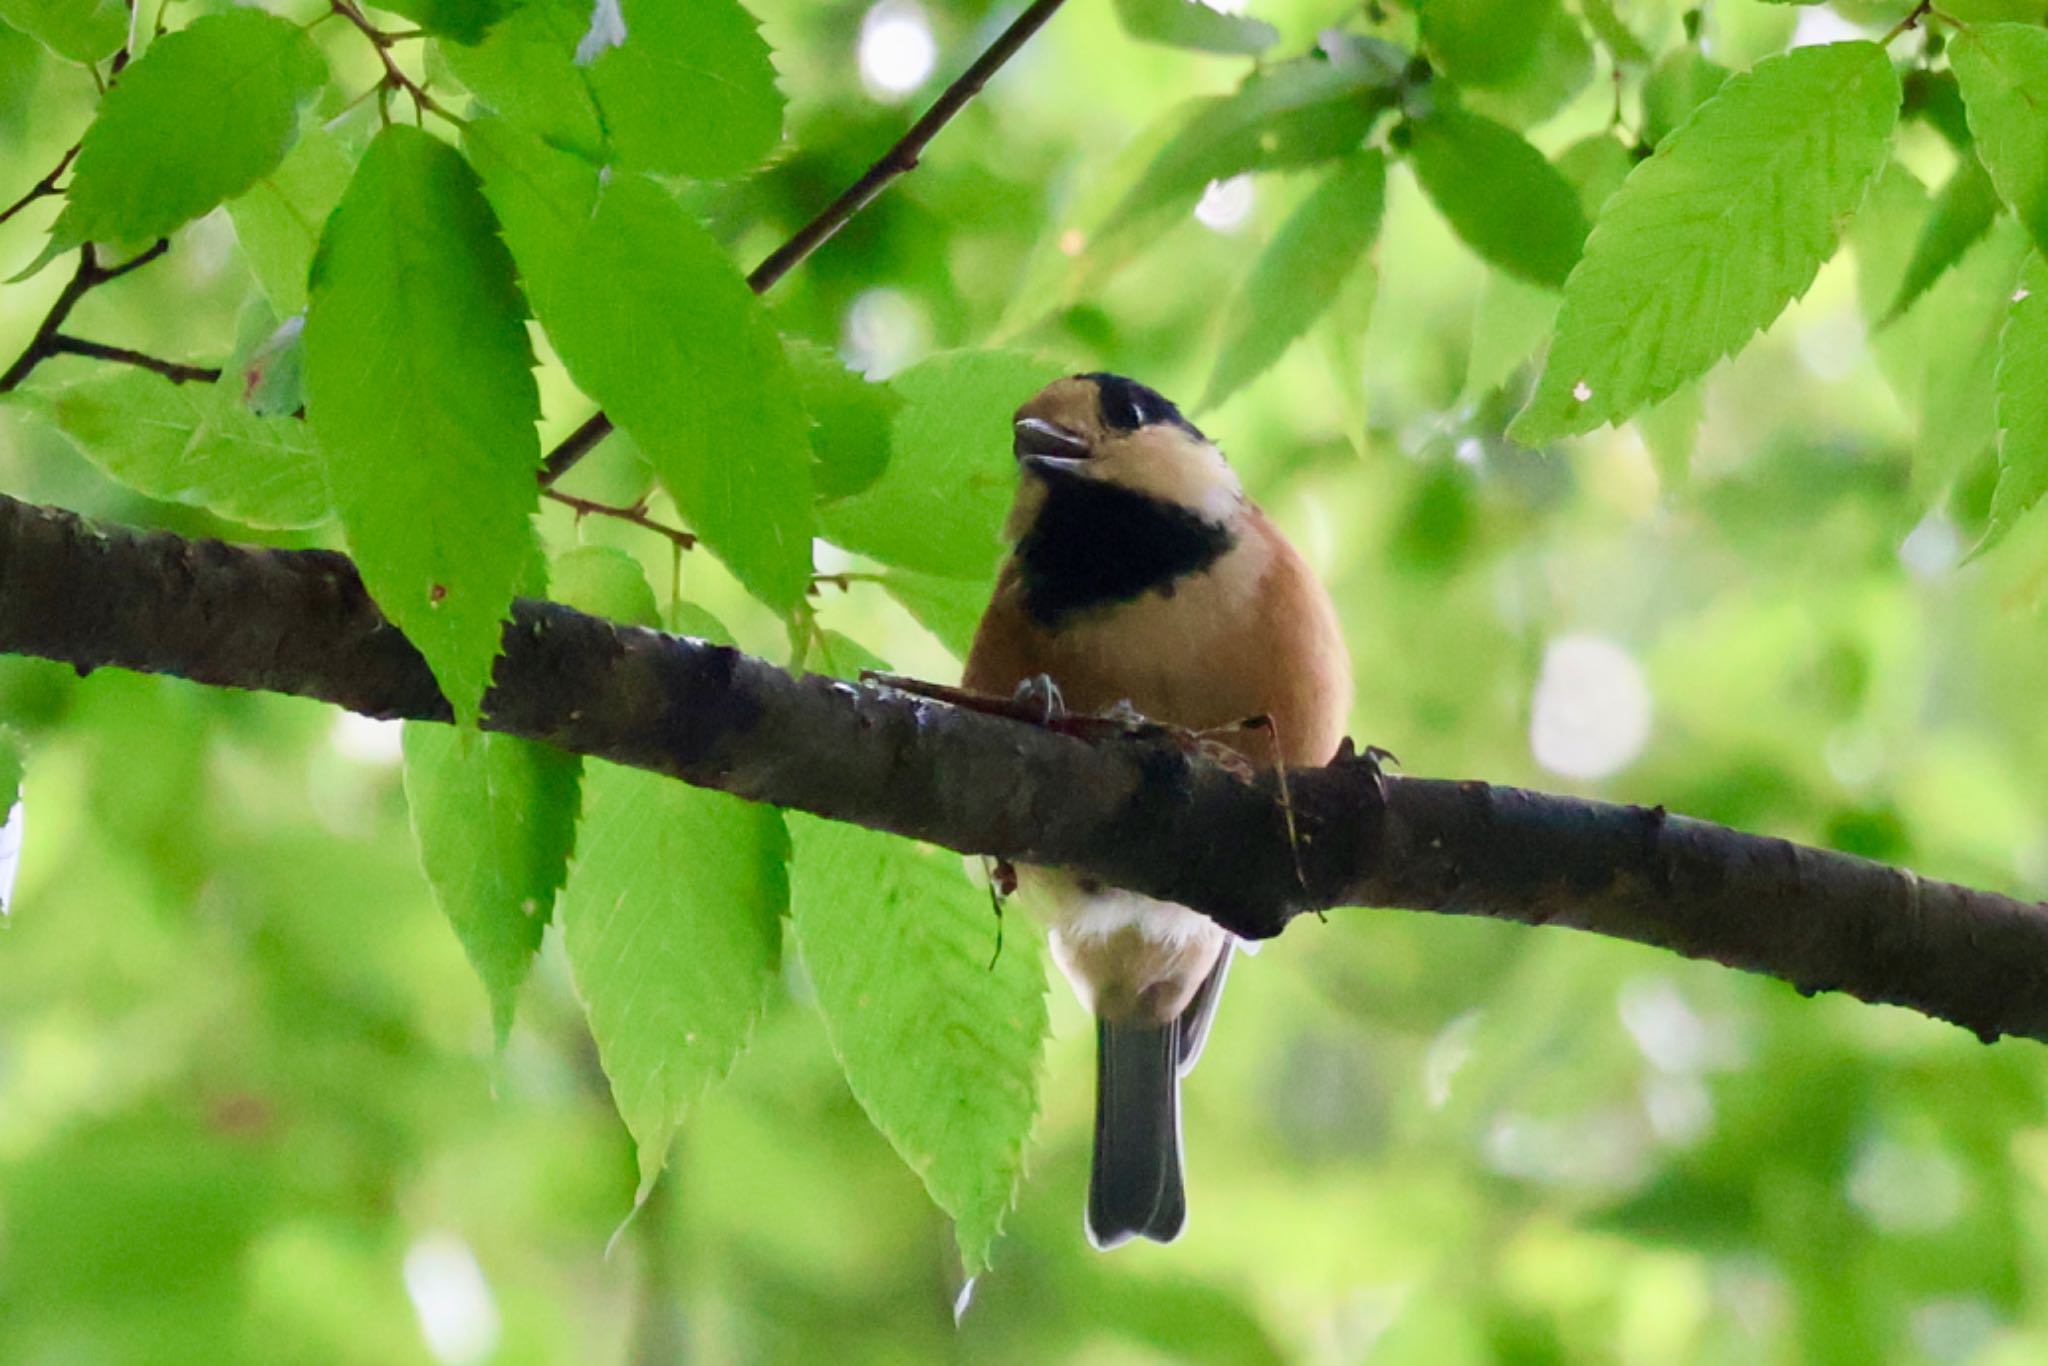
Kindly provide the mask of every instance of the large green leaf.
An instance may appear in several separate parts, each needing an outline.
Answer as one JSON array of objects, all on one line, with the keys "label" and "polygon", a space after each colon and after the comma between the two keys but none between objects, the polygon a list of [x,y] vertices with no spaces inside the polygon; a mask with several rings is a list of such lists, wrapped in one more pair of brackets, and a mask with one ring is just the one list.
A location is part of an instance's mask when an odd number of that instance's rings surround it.
[{"label": "large green leaf", "polygon": [[1222,12],[1197,0],[1114,0],[1118,18],[1127,33],[1143,41],[1227,55],[1256,56],[1277,41],[1278,33],[1272,26],[1257,19]]},{"label": "large green leaf", "polygon": [[1999,475],[1983,546],[1993,545],[2048,492],[2048,266],[2038,254],[2030,254],[2001,336],[1995,378],[1999,443]]},{"label": "large green leaf", "polygon": [[1059,368],[1034,356],[1009,351],[951,352],[929,358],[894,377],[890,383],[906,403],[894,422],[889,465],[875,484],[858,494],[820,506],[822,530],[835,543],[896,567],[985,582],[993,577],[1000,553],[999,532],[1015,486],[1011,424],[1013,410],[1061,373]]},{"label": "large green leaf", "polygon": [[1904,313],[1923,293],[1988,231],[2000,208],[1998,192],[1975,154],[1965,154],[1936,198],[1923,227],[1896,296],[1884,317],[1887,321]]},{"label": "large green leaf", "polygon": [[1335,167],[1289,218],[1260,257],[1225,317],[1223,345],[1201,407],[1213,407],[1273,364],[1338,295],[1347,276],[1366,255],[1377,236],[1384,206],[1385,166],[1383,155],[1376,150],[1358,153]]},{"label": "large green leaf", "polygon": [[1461,238],[1489,262],[1529,282],[1554,288],[1562,285],[1579,258],[1588,230],[1575,189],[1536,149],[1512,130],[1448,102],[1405,126],[1407,153],[1418,180]]},{"label": "large green leaf", "polygon": [[589,80],[588,69],[573,60],[580,39],[590,26],[591,6],[579,0],[531,0],[494,27],[478,45],[446,45],[441,52],[455,74],[485,105],[516,126],[533,133],[548,145],[569,150],[593,162],[605,159],[604,127]]},{"label": "large green leaf", "polygon": [[1727,83],[1641,165],[1606,205],[1566,286],[1555,339],[1535,395],[1509,431],[1519,442],[1539,443],[1622,419],[1671,393],[1747,342],[1808,286],[1882,166],[1899,104],[1898,81],[1882,49],[1865,41],[1802,48],[1767,60]]},{"label": "large green leaf", "polygon": [[636,1145],[643,1200],[663,1166],[687,1107],[736,1060],[778,977],[783,914],[788,905],[787,840],[777,811],[637,770],[592,760],[585,768],[582,819],[562,906],[565,949],[617,1107]]},{"label": "large green leaf", "polygon": [[325,85],[325,64],[300,27],[256,9],[237,9],[198,18],[187,28],[165,35],[125,71],[106,96],[82,143],[63,211],[52,229],[53,242],[65,246],[91,241],[136,242],[162,236],[244,190],[280,164],[296,137],[300,108]]},{"label": "large green leaf", "polygon": [[792,816],[792,904],[796,940],[849,1085],[869,1116],[952,1219],[969,1275],[984,1269],[1021,1175],[1024,1146],[1037,1111],[1039,1060],[1047,1025],[1041,957],[1030,929],[1012,924],[997,955],[998,926],[986,892],[967,879],[959,855],[843,824]]},{"label": "large green leaf", "polygon": [[122,0],[0,0],[0,20],[38,40],[53,52],[77,62],[97,62],[120,50],[128,35],[129,13]]},{"label": "large green leaf", "polygon": [[1192,202],[1208,183],[1247,171],[1280,169],[1331,160],[1357,148],[1379,113],[1391,106],[1401,71],[1400,54],[1388,46],[1367,41],[1340,63],[1300,59],[1256,71],[1235,93],[1202,101],[1126,194],[1100,231],[1106,236],[1149,212]]},{"label": "large green leaf", "polygon": [[329,485],[350,546],[372,597],[424,655],[460,720],[476,718],[520,571],[532,548],[529,516],[538,499],[538,395],[512,263],[472,171],[454,149],[423,132],[395,124],[379,133],[329,222],[313,266],[304,348],[308,413],[326,459]]},{"label": "large green leaf", "polygon": [[626,33],[623,42],[600,53],[588,71],[619,161],[627,167],[702,178],[736,175],[761,163],[780,140],[783,106],[768,48],[753,17],[735,0],[621,0]]},{"label": "large green leaf", "polygon": [[1964,29],[1949,48],[1950,63],[1962,87],[1970,127],[1980,156],[1998,190],[2026,226],[2038,251],[2048,252],[2048,30],[2021,24],[1988,24]]},{"label": "large green leaf", "polygon": [[779,334],[719,243],[663,189],[637,174],[613,174],[601,187],[596,170],[494,119],[471,126],[468,142],[503,224],[533,308],[572,376],[636,442],[694,530],[755,596],[784,613],[795,608],[809,584],[812,533],[812,455],[806,418]]},{"label": "large green leaf", "polygon": [[517,991],[525,979],[564,880],[575,828],[580,758],[519,737],[410,721],[403,729],[404,785],[421,862],[435,895],[488,994],[496,1038],[501,1048],[513,1021]]},{"label": "large green leaf", "polygon": [[320,127],[310,130],[276,168],[226,205],[248,262],[276,314],[284,318],[303,311],[307,305],[306,278],[326,219],[340,199],[353,173],[354,161],[337,137]]},{"label": "large green leaf", "polygon": [[330,511],[324,470],[305,422],[253,415],[240,401],[238,376],[230,375],[217,384],[178,384],[141,369],[110,369],[61,388],[39,393],[28,401],[44,406],[51,421],[84,454],[116,480],[152,497],[198,506],[255,527],[305,527],[324,520]]},{"label": "large green leaf", "polygon": [[521,0],[376,0],[377,7],[411,18],[429,33],[447,37],[459,44],[474,44],[481,40],[490,28],[521,5]]},{"label": "large green leaf", "polygon": [[[2002,219],[1894,326],[1905,328],[1901,343],[1913,350],[1903,370],[1915,384],[1905,397],[1919,424],[1914,450],[1913,482],[1919,497],[1932,498],[1996,442],[1996,376],[2001,340],[2023,261],[2029,255],[2026,234],[2012,219]],[[1880,346],[1891,340],[1880,333]]]},{"label": "large green leaf", "polygon": [[1504,84],[1515,78],[1530,61],[1536,50],[1535,37],[1551,22],[1558,0],[1420,0],[1418,19],[1422,42],[1438,66],[1460,85],[1478,87]]}]

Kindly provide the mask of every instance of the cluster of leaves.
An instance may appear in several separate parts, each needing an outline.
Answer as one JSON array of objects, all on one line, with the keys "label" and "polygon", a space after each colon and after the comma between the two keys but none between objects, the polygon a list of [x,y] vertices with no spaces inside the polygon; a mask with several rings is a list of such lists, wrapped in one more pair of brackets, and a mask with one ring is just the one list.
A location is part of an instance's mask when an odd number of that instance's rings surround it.
[{"label": "cluster of leaves", "polygon": [[[660,604],[630,556],[540,540],[543,392],[563,376],[616,423],[658,488],[697,540],[799,642],[798,657],[846,671],[876,661],[860,644],[818,628],[810,598],[817,538],[872,562],[881,587],[957,654],[985,597],[1009,486],[1002,417],[1062,366],[1023,351],[988,349],[934,355],[879,384],[855,375],[813,340],[784,335],[739,268],[722,220],[779,152],[785,105],[764,38],[737,0],[587,6],[572,0],[388,5],[421,26],[418,76],[396,64],[406,43],[345,2],[299,22],[259,9],[219,9],[164,34],[133,33],[124,8],[7,1],[0,16],[72,62],[126,61],[84,133],[41,266],[90,242],[137,250],[224,205],[258,289],[224,380],[193,387],[138,369],[32,385],[13,397],[130,488],[261,528],[337,528],[379,604],[421,649],[465,726],[407,731],[406,786],[426,874],[488,991],[499,1037],[553,915],[648,1193],[686,1111],[734,1062],[777,982],[786,921],[853,1093],[956,1223],[969,1269],[984,1266],[1021,1170],[1046,1019],[1040,963],[1023,934],[987,969],[995,932],[983,893],[950,860],[881,836],[813,824],[474,731],[512,596],[545,593],[628,622],[724,636],[702,603]],[[1309,173],[1313,182],[1226,306],[1202,407],[1225,404],[1324,320],[1355,333],[1393,162],[1404,163],[1461,240],[1495,269],[1499,332],[1472,368],[1498,386],[1550,334],[1541,375],[1509,435],[1536,444],[1684,405],[1691,385],[1773,322],[1853,229],[1918,185],[1891,161],[1901,109],[1942,129],[1959,166],[1874,312],[1906,337],[1952,273],[1981,278],[1998,311],[1985,329],[2002,463],[1994,526],[2008,526],[2048,488],[2048,325],[2038,253],[2048,242],[2048,121],[2027,93],[2048,83],[2048,30],[2011,22],[1969,26],[1900,79],[1887,49],[1867,40],[1796,49],[1731,75],[1704,56],[1690,29],[1664,57],[1607,1],[1432,0],[1323,34],[1307,55],[1258,63],[1235,90],[1176,108],[1076,205],[1020,306],[1074,305],[1186,217],[1210,186],[1242,175]],[[1170,0],[1121,0],[1117,13],[1134,37],[1242,58],[1273,47],[1276,29]],[[1527,134],[1592,80],[1595,47],[1640,92],[1643,115],[1545,156]],[[420,126],[342,115],[370,94],[416,112]],[[1965,432],[1991,432],[1991,389]],[[379,65],[362,89],[347,74],[369,56]],[[550,349],[536,382],[535,325]]]}]

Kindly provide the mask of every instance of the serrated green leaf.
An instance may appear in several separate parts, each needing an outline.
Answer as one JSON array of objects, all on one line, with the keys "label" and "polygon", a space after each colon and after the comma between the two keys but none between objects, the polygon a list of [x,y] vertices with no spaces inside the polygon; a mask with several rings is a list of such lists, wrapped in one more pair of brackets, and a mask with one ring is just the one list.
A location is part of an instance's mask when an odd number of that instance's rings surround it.
[{"label": "serrated green leaf", "polygon": [[1809,285],[1885,160],[1899,101],[1897,78],[1882,49],[1869,42],[1797,48],[1731,80],[1651,155],[1608,202],[1567,285],[1555,339],[1535,394],[1509,432],[1528,445],[1591,430],[1664,398],[1746,343]]},{"label": "serrated green leaf", "polygon": [[93,63],[108,57],[121,49],[128,35],[128,10],[121,0],[0,0],[0,21],[31,36],[58,55],[80,63]]},{"label": "serrated green leaf", "polygon": [[1611,0],[1580,0],[1580,9],[1590,29],[1618,66],[1647,66],[1652,58],[1641,40],[1618,15]]},{"label": "serrated green leaf", "polygon": [[751,170],[769,155],[780,139],[784,101],[777,85],[768,47],[754,18],[735,0],[692,0],[685,5],[666,0],[621,0],[626,32],[624,42],[599,54],[588,73],[621,165],[631,168],[699,178],[721,178]]},{"label": "serrated green leaf", "polygon": [[892,425],[904,402],[888,384],[872,382],[847,368],[828,348],[794,337],[785,343],[806,411],[812,421],[811,444],[816,460],[814,479],[818,497],[828,499],[851,495],[873,485],[889,462]]},{"label": "serrated green leaf", "polygon": [[985,579],[961,579],[891,569],[882,576],[882,588],[897,601],[957,659],[964,660],[970,648],[982,613],[988,605],[989,585]]},{"label": "serrated green leaf", "polygon": [[1874,338],[1878,349],[1893,353],[1889,371],[1906,381],[1900,397],[1918,423],[1913,449],[1913,484],[1916,497],[1932,500],[1964,469],[1993,446],[1997,438],[1995,377],[2000,335],[2029,245],[2025,231],[2013,219],[2001,217],[1991,230],[1901,318]]},{"label": "serrated green leaf", "polygon": [[562,903],[564,947],[616,1105],[638,1152],[640,1200],[652,1189],[687,1109],[711,1083],[731,1070],[778,978],[783,916],[788,906],[787,838],[776,810],[600,760],[585,765],[582,821]]},{"label": "serrated green leaf", "polygon": [[460,721],[476,719],[521,568],[531,552],[530,515],[538,500],[538,394],[513,266],[474,174],[455,149],[416,129],[394,124],[379,133],[329,221],[312,269],[304,354],[309,416],[325,458],[329,486],[352,552],[373,599],[423,654]]},{"label": "serrated green leaf", "polygon": [[1716,93],[1729,77],[1728,69],[1706,58],[1694,47],[1687,45],[1668,53],[1655,67],[1642,87],[1643,138],[1653,148],[1687,120],[1697,108]]},{"label": "serrated green leaf", "polygon": [[780,337],[721,245],[660,187],[640,176],[615,173],[600,190],[596,170],[496,120],[480,120],[467,130],[471,152],[503,224],[534,310],[572,377],[635,440],[693,530],[753,594],[779,611],[793,610],[809,586],[813,488],[808,423]]},{"label": "serrated green leaf", "polygon": [[1935,199],[1895,297],[1882,321],[1889,321],[1904,313],[1925,291],[1989,230],[2001,207],[1998,194],[1983,166],[1973,154],[1963,158]]},{"label": "serrated green leaf", "polygon": [[327,518],[330,508],[324,471],[306,423],[283,418],[263,418],[249,412],[239,401],[239,378],[230,374],[218,384],[175,384],[146,370],[108,370],[64,387],[38,393],[50,421],[86,456],[116,480],[149,496],[201,507],[254,527],[309,527]]},{"label": "serrated green leaf", "polygon": [[436,898],[488,994],[497,1045],[502,1048],[513,1020],[516,999],[564,881],[574,833],[581,760],[576,756],[511,735],[469,732],[443,725],[410,721],[403,726],[404,786],[421,863]]},{"label": "serrated green leaf", "polygon": [[1357,58],[1340,63],[1303,59],[1255,71],[1234,94],[1201,102],[1123,198],[1101,230],[1105,237],[1151,211],[1192,202],[1209,182],[1249,171],[1304,166],[1342,156],[1358,147],[1377,116],[1392,105],[1403,62],[1397,49],[1365,40]]},{"label": "serrated green leaf", "polygon": [[428,33],[449,38],[460,44],[474,44],[482,40],[490,29],[520,5],[522,0],[376,0],[377,7],[410,18]]},{"label": "serrated green leaf", "polygon": [[1330,304],[1377,237],[1384,206],[1385,162],[1381,152],[1369,149],[1340,162],[1292,214],[1257,261],[1226,315],[1222,347],[1201,408],[1212,408],[1272,365]]},{"label": "serrated green leaf", "polygon": [[968,1275],[984,1270],[1021,1175],[1023,1149],[1038,1108],[1039,1061],[1047,1026],[1041,957],[1030,929],[1011,923],[997,955],[997,924],[986,892],[967,880],[958,855],[847,825],[793,816],[792,908],[795,936],[835,1050],[860,1105],[953,1221]]},{"label": "serrated green leaf", "polygon": [[570,151],[594,163],[605,160],[605,129],[587,69],[573,60],[580,40],[591,24],[591,6],[583,0],[529,0],[473,46],[447,46],[442,52],[452,71],[484,105],[551,146]]},{"label": "serrated green leaf", "polygon": [[1998,190],[2029,231],[2037,251],[2048,252],[2048,30],[2022,24],[1988,24],[1964,29],[1947,50],[1951,65],[1960,83],[1978,153]]},{"label": "serrated green leaf", "polygon": [[1988,525],[1978,553],[1996,544],[2048,491],[2048,266],[2038,254],[2030,254],[2001,335],[1995,376],[1999,469]]},{"label": "serrated green leaf", "polygon": [[337,138],[323,128],[309,130],[284,160],[244,193],[227,201],[227,209],[250,267],[279,317],[288,317],[306,309],[306,277],[327,217],[338,203],[354,171],[353,159]]},{"label": "serrated green leaf", "polygon": [[1421,39],[1437,66],[1461,86],[1480,87],[1507,84],[1524,69],[1535,52],[1535,36],[1550,22],[1557,9],[1556,0],[1420,0],[1418,22]]},{"label": "serrated green leaf", "polygon": [[659,629],[661,619],[658,603],[640,562],[625,551],[609,546],[578,546],[555,558],[550,576],[552,597],[565,605],[624,624]]},{"label": "serrated green leaf", "polygon": [[158,238],[245,190],[280,164],[296,138],[300,110],[326,83],[325,63],[299,26],[258,10],[236,9],[199,18],[186,28],[163,36],[109,90],[81,145],[63,211],[52,229],[52,241],[69,246],[91,241],[135,242]]},{"label": "serrated green leaf", "polygon": [[1000,555],[999,532],[1016,484],[1010,423],[1015,409],[1062,372],[1057,366],[1027,354],[997,350],[942,353],[911,367],[890,381],[905,403],[893,426],[890,463],[879,480],[864,492],[820,506],[819,519],[826,536],[835,543],[892,566],[986,583],[992,578]]},{"label": "serrated green leaf", "polygon": [[1224,13],[1196,0],[1116,0],[1115,10],[1126,33],[1139,40],[1188,49],[1230,55],[1255,56],[1269,48],[1279,37],[1272,25],[1240,15]]},{"label": "serrated green leaf", "polygon": [[1575,189],[1529,143],[1507,127],[1448,103],[1406,124],[1407,155],[1421,185],[1461,238],[1487,261],[1529,282],[1554,288],[1561,286],[1577,261],[1588,231]]}]

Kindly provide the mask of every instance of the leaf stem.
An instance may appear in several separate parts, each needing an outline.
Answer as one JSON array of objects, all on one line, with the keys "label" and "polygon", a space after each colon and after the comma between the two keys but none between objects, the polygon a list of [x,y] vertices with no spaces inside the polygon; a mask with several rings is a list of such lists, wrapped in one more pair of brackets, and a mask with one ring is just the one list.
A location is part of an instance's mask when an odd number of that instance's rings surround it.
[{"label": "leaf stem", "polygon": [[1884,34],[1878,41],[1878,46],[1885,46],[1904,33],[1917,27],[1921,19],[1929,15],[1933,8],[1933,0],[1919,0],[1914,9]]},{"label": "leaf stem", "polygon": [[[756,266],[746,279],[755,294],[763,293],[825,243],[894,181],[915,168],[921,155],[938,133],[974,99],[991,79],[1058,10],[1065,0],[1034,0],[933,103],[923,116],[853,183]],[[547,453],[539,477],[544,486],[553,484],[613,429],[611,419],[600,410]]]},{"label": "leaf stem", "polygon": [[385,88],[401,89],[409,95],[419,113],[431,112],[453,124],[461,125],[463,121],[432,98],[421,85],[406,74],[391,55],[389,49],[395,42],[417,35],[388,33],[376,27],[353,0],[329,0],[331,12],[342,17],[366,37],[376,52],[385,72],[382,84]]}]

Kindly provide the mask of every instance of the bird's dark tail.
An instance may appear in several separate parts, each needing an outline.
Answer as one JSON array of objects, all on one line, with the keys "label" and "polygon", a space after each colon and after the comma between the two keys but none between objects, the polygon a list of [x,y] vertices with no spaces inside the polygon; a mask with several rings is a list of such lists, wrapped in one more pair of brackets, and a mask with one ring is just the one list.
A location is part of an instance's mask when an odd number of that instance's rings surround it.
[{"label": "bird's dark tail", "polygon": [[1114,1247],[1137,1235],[1168,1243],[1181,1232],[1186,1211],[1180,1159],[1178,1021],[1163,1023],[1098,1021],[1098,1053],[1096,1127],[1087,1220],[1089,1239],[1099,1250]]}]

